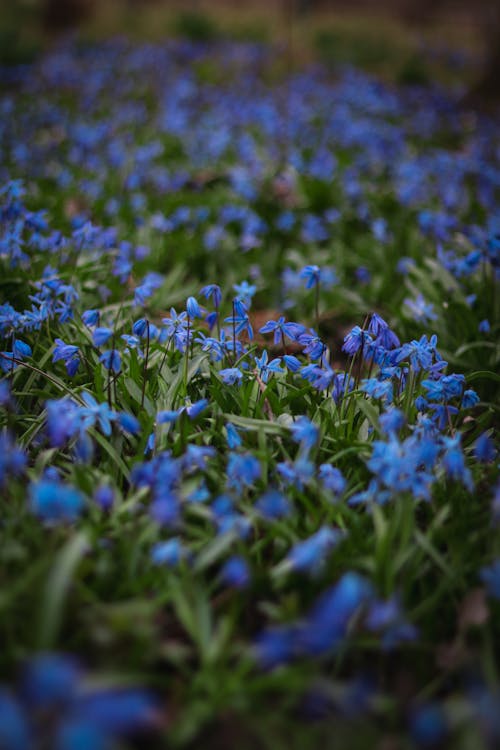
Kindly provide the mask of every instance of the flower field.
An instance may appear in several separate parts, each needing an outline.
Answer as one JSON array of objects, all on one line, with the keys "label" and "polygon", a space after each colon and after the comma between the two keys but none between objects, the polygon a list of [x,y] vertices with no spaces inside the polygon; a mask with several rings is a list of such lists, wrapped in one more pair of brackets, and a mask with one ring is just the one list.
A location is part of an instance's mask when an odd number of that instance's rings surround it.
[{"label": "flower field", "polygon": [[348,67],[332,76],[316,65],[282,76],[269,48],[256,44],[135,43],[117,39],[94,45],[65,41],[32,64],[0,70],[0,485],[0,632],[1,636],[0,743],[2,750],[116,748],[378,748],[495,748],[500,742],[500,493],[497,436],[500,371],[500,127],[494,116],[463,110],[450,92],[438,87],[395,87]]}]

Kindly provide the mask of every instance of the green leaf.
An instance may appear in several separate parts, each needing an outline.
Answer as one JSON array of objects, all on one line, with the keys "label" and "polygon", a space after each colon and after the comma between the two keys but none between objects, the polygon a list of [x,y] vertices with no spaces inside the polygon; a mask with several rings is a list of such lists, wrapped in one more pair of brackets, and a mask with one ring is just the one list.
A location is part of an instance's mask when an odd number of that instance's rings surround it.
[{"label": "green leaf", "polygon": [[203,548],[202,552],[198,556],[194,566],[194,571],[200,571],[206,568],[225,555],[237,539],[237,535],[233,532],[228,532],[217,537]]},{"label": "green leaf", "polygon": [[39,644],[42,649],[51,648],[55,645],[63,617],[64,604],[76,569],[83,556],[89,547],[87,536],[84,532],[79,532],[68,540],[56,558],[46,584],[42,605],[43,607],[39,635]]},{"label": "green leaf", "polygon": [[496,382],[500,382],[500,374],[487,370],[483,370],[479,371],[476,371],[466,376],[467,382],[472,382],[478,379],[488,379],[492,380]]},{"label": "green leaf", "polygon": [[243,427],[249,430],[257,431],[271,434],[286,435],[286,430],[279,423],[266,420],[240,416],[235,414],[224,413],[223,415],[226,420],[237,426]]}]

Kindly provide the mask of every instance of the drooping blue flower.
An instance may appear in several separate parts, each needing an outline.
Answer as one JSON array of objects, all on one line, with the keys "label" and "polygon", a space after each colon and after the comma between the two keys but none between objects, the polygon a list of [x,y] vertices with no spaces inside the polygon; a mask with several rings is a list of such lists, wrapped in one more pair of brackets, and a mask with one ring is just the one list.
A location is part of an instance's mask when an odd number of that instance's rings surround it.
[{"label": "drooping blue flower", "polygon": [[121,357],[119,352],[115,349],[111,349],[102,353],[98,360],[103,364],[105,368],[115,373],[119,373],[121,369]]},{"label": "drooping blue flower", "polygon": [[189,318],[193,319],[202,317],[202,311],[195,297],[189,296],[186,302],[186,310]]},{"label": "drooping blue flower", "polygon": [[283,361],[287,368],[293,373],[298,372],[301,366],[301,363],[299,359],[293,355],[285,354],[283,357]]},{"label": "drooping blue flower", "polygon": [[241,446],[242,444],[242,439],[237,428],[232,424],[228,422],[225,426],[226,431],[227,441],[228,447],[232,450]]},{"label": "drooping blue flower", "polygon": [[95,309],[91,309],[83,312],[81,316],[82,322],[87,326],[91,328],[98,325],[100,316],[99,310]]},{"label": "drooping blue flower", "polygon": [[94,329],[92,336],[94,345],[97,347],[103,346],[105,344],[110,340],[113,335],[112,329],[104,327],[98,327]]},{"label": "drooping blue flower", "polygon": [[369,332],[363,330],[358,326],[354,326],[354,328],[345,336],[342,350],[351,356],[352,356],[361,350],[366,354],[368,351],[369,344],[372,342],[372,338]]},{"label": "drooping blue flower", "polygon": [[131,435],[135,435],[139,434],[141,430],[141,426],[137,418],[131,414],[125,412],[121,412],[116,415],[118,423],[123,431]]},{"label": "drooping blue flower", "polygon": [[79,347],[75,345],[66,344],[62,339],[56,338],[52,361],[55,362],[63,360],[69,375],[72,376],[76,373],[80,364],[79,351]]},{"label": "drooping blue flower", "polygon": [[333,269],[326,267],[321,268],[316,265],[306,265],[299,273],[299,277],[305,281],[306,290],[318,286],[322,286],[326,288],[329,288],[337,282],[337,277],[335,272]]},{"label": "drooping blue flower", "polygon": [[474,444],[474,456],[478,461],[488,463],[494,460],[496,453],[495,445],[493,441],[487,433],[482,433],[477,439]]},{"label": "drooping blue flower", "polygon": [[476,392],[472,389],[466,389],[463,394],[461,405],[463,409],[471,408],[476,405],[480,401],[479,397]]},{"label": "drooping blue flower", "polygon": [[202,288],[200,292],[207,300],[212,299],[215,308],[218,309],[220,306],[222,299],[222,294],[221,290],[219,286],[215,284],[210,284]]}]

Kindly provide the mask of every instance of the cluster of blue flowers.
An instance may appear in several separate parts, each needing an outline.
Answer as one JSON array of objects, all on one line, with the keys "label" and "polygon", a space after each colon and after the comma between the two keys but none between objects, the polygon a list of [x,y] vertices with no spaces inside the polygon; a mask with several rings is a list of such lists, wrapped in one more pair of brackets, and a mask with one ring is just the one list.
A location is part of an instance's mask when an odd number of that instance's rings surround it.
[{"label": "cluster of blue flowers", "polygon": [[7,750],[26,750],[43,744],[61,750],[74,750],[79,747],[104,749],[133,734],[153,728],[157,722],[157,707],[154,699],[147,691],[125,687],[106,687],[92,686],[89,677],[74,658],[64,655],[47,653],[41,654],[25,665],[17,693],[0,687],[0,745]]},{"label": "cluster of blue flowers", "polygon": [[[500,141],[492,119],[477,116],[473,129],[465,126],[458,152],[433,145],[467,119],[446,93],[434,91],[397,91],[350,69],[333,81],[315,67],[287,81],[288,108],[279,85],[260,78],[267,51],[256,45],[221,44],[211,50],[181,42],[139,45],[116,39],[89,50],[63,42],[34,65],[16,71],[17,89],[0,90],[0,265],[7,294],[0,301],[0,484],[4,501],[0,530],[0,557],[5,564],[6,592],[0,603],[13,616],[4,640],[16,647],[4,658],[10,669],[37,641],[27,630],[25,593],[47,575],[54,588],[47,609],[62,649],[110,650],[106,665],[147,648],[138,669],[175,696],[172,724],[192,698],[200,724],[224,703],[216,668],[262,682],[287,670],[313,669],[319,684],[302,678],[316,710],[326,705],[345,715],[397,704],[414,740],[435,747],[455,730],[446,702],[467,660],[463,586],[481,592],[473,626],[493,617],[500,594],[498,547],[489,541],[500,525],[497,441],[494,432],[498,320],[495,294],[500,278],[500,233],[493,215],[500,209]],[[0,690],[0,747],[23,750],[38,742],[65,750],[110,747],[157,723],[158,703],[145,691],[94,682],[71,657],[41,654],[28,661],[18,689]],[[416,690],[433,700],[400,704],[396,674],[389,702],[357,666],[387,658],[389,683],[400,653],[404,663],[435,646],[428,617],[463,607],[442,638],[455,638],[456,675],[443,681],[428,668]],[[485,685],[483,663],[475,685],[463,688],[468,711],[488,739],[499,740],[498,695]],[[478,565],[464,561],[456,581],[447,556],[446,529],[480,549]],[[201,73],[207,61],[229,73],[208,84]],[[340,692],[330,691],[333,672],[344,682]],[[137,629],[121,613],[139,610]],[[184,725],[176,736],[180,743],[193,737]],[[85,539],[81,561],[71,543]],[[239,702],[227,688],[231,709]]]}]

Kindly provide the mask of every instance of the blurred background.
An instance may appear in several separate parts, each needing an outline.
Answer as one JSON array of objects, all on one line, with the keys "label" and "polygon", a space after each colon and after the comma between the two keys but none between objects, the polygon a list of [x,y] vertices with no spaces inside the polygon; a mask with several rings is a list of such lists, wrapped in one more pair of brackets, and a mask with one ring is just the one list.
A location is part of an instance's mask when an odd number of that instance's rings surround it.
[{"label": "blurred background", "polygon": [[181,37],[207,44],[229,39],[273,44],[286,53],[288,64],[296,66],[315,60],[331,68],[347,64],[355,65],[399,83],[427,84],[435,81],[461,85],[471,102],[480,104],[500,98],[500,0],[0,0],[0,64],[7,65],[29,63],[60,35],[70,31],[83,40],[90,41],[119,34],[155,40],[165,36]]}]

